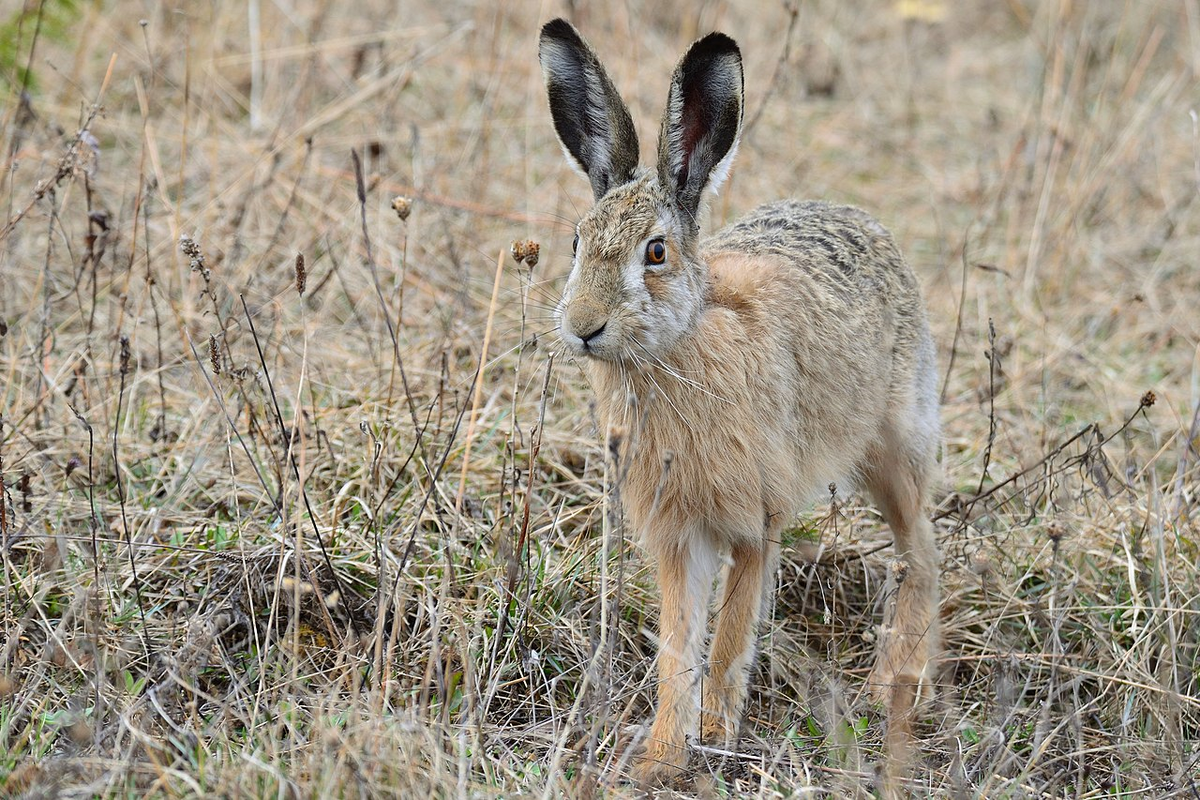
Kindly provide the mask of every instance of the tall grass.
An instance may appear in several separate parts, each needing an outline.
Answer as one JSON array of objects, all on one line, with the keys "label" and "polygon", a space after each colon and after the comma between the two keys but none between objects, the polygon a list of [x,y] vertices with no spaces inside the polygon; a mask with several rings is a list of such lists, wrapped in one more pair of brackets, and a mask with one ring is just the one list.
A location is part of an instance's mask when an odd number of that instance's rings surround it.
[{"label": "tall grass", "polygon": [[[483,4],[144,4],[75,4],[69,37],[17,38],[18,58],[2,58],[0,276],[0,549],[3,559],[0,658],[0,789],[10,796],[632,796],[622,776],[649,706],[656,589],[615,501],[621,466],[610,462],[579,365],[553,355],[552,310],[588,187],[563,165],[546,113],[534,43],[538,23],[563,9]],[[1200,791],[1200,313],[1200,137],[1196,129],[1200,7],[1194,0],[1070,4],[813,1],[795,7],[738,2],[576,8],[575,20],[605,52],[649,142],[672,62],[692,35],[719,26],[747,52],[748,129],[730,184],[711,206],[715,226],[766,200],[792,195],[856,202],[896,232],[924,284],[944,372],[944,486],[934,513],[944,557],[943,659],[936,698],[924,721],[916,796],[1196,796]],[[872,795],[883,722],[863,693],[891,550],[878,514],[841,488],[791,529],[737,751],[697,748],[687,791],[719,796]],[[39,77],[22,102],[18,67]]]}]

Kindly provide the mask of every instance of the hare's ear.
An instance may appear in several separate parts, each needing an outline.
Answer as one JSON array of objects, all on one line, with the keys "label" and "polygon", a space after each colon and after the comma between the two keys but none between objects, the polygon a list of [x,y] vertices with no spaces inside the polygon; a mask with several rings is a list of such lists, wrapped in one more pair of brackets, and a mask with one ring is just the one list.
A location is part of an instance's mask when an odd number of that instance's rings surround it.
[{"label": "hare's ear", "polygon": [[660,132],[658,166],[660,182],[690,219],[695,220],[703,192],[707,188],[717,189],[725,178],[736,152],[743,116],[743,71],[740,51],[733,39],[721,33],[712,33],[695,42],[680,61],[673,75]]},{"label": "hare's ear", "polygon": [[638,161],[638,140],[629,112],[596,55],[579,34],[566,20],[559,18],[548,23],[541,29],[539,55],[556,132],[570,160],[588,176],[597,201],[613,188],[631,180]]}]

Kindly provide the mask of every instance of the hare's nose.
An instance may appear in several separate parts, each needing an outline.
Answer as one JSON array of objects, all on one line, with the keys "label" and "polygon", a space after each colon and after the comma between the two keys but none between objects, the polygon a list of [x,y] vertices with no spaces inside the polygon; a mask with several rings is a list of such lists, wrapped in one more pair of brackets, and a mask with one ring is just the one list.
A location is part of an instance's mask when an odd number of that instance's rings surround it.
[{"label": "hare's nose", "polygon": [[585,348],[592,343],[606,330],[609,317],[607,310],[598,304],[584,300],[572,303],[564,316],[563,323],[564,331],[579,339],[581,343]]},{"label": "hare's nose", "polygon": [[585,345],[603,333],[607,325],[607,321],[603,321],[599,326],[595,328],[589,333],[582,333],[578,335]]}]

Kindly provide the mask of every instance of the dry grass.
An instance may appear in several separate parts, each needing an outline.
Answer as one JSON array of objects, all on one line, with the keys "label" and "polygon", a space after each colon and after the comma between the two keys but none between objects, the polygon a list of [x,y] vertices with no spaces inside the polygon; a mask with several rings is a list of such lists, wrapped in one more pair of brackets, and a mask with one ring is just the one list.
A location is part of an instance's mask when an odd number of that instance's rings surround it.
[{"label": "dry grass", "polygon": [[[28,0],[18,53],[39,78],[26,103],[3,84],[4,225],[0,232],[0,455],[4,633],[0,651],[0,792],[31,796],[572,796],[623,795],[624,747],[647,712],[655,588],[604,500],[612,482],[580,369],[548,355],[551,305],[569,262],[572,223],[590,198],[555,145],[535,60],[535,30],[560,4],[376,3],[77,3],[68,37],[33,37],[40,0]],[[945,660],[937,699],[924,726],[917,796],[1200,796],[1200,312],[1200,139],[1197,134],[1200,5],[1194,0],[1073,3],[803,2],[794,21],[784,4],[708,1],[675,9],[642,2],[580,8],[576,20],[609,61],[649,142],[675,57],[695,33],[720,26],[747,51],[748,128],[731,184],[712,206],[715,223],[783,194],[851,201],[874,212],[896,232],[925,286],[946,379],[943,495],[936,515],[944,556]],[[715,796],[870,796],[881,745],[880,719],[862,695],[889,538],[874,511],[840,495],[798,523],[784,561],[738,754],[699,753],[697,790]],[[531,269],[504,255],[513,239],[540,241],[541,260]],[[406,222],[390,206],[398,193],[414,198]],[[814,536],[824,545],[815,565],[801,556]],[[304,256],[305,293],[296,291],[296,255]]]}]

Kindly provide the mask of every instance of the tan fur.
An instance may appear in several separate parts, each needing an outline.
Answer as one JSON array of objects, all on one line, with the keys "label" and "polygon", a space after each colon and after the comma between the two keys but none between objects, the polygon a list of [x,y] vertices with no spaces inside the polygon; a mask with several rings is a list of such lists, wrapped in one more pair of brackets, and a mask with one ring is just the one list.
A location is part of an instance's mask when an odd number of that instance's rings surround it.
[{"label": "tan fur", "polygon": [[[729,126],[740,126],[740,56],[733,41],[716,33],[694,44],[676,70],[662,127],[658,171],[636,170],[626,183],[607,190],[578,225],[578,252],[559,309],[563,345],[586,363],[604,421],[634,431],[626,440],[627,478],[622,492],[629,522],[655,560],[661,594],[657,706],[645,753],[634,768],[639,781],[669,778],[687,763],[687,739],[699,732],[708,742],[729,745],[737,735],[764,597],[774,578],[781,531],[807,503],[827,492],[829,483],[861,485],[874,498],[895,536],[896,557],[877,661],[868,685],[888,710],[889,785],[899,785],[914,749],[911,729],[915,703],[927,688],[936,647],[938,553],[926,509],[938,436],[935,357],[917,282],[885,228],[858,208],[786,201],[764,205],[706,240],[695,223],[697,188],[726,167],[737,144]],[[722,559],[727,564],[709,658],[701,656],[714,575]],[[669,256],[662,265],[643,261],[647,240],[664,242]],[[580,38],[572,63],[600,64]],[[608,91],[587,95],[595,105],[621,101]],[[573,43],[577,35],[557,23],[551,35]],[[555,117],[570,122],[583,114],[562,112]],[[602,153],[604,164],[623,160]]]},{"label": "tan fur", "polygon": [[[683,764],[686,736],[696,729],[695,707],[689,699],[703,682],[703,740],[720,745],[736,736],[765,584],[774,573],[777,540],[803,503],[821,494],[831,480],[859,479],[877,503],[896,536],[896,552],[907,573],[887,611],[877,666],[868,684],[888,711],[893,776],[910,760],[912,709],[936,645],[937,553],[925,508],[932,468],[933,441],[906,441],[912,432],[901,417],[914,402],[898,383],[913,383],[916,364],[888,347],[900,336],[888,331],[889,305],[855,310],[830,301],[796,309],[795,297],[821,293],[785,259],[719,251],[707,255],[710,279],[697,329],[647,369],[601,361],[587,362],[604,420],[639,427],[624,493],[630,523],[657,561],[663,600],[658,711],[639,775],[652,780]],[[694,548],[732,554],[705,679],[699,680],[700,659],[688,663],[683,657],[697,652],[704,633],[679,603],[688,590],[687,552]],[[691,592],[692,615],[709,604],[706,593]],[[916,303],[915,285],[900,285],[903,299]]]},{"label": "tan fur", "polygon": [[767,570],[774,562],[776,548],[769,542],[766,547],[753,545],[741,545],[731,548],[732,563],[725,577],[724,593],[719,605],[720,611],[711,649],[708,678],[703,687],[701,736],[703,740],[728,747],[736,735],[741,707],[746,695],[747,673],[754,655],[755,634],[763,592],[768,579]]}]

